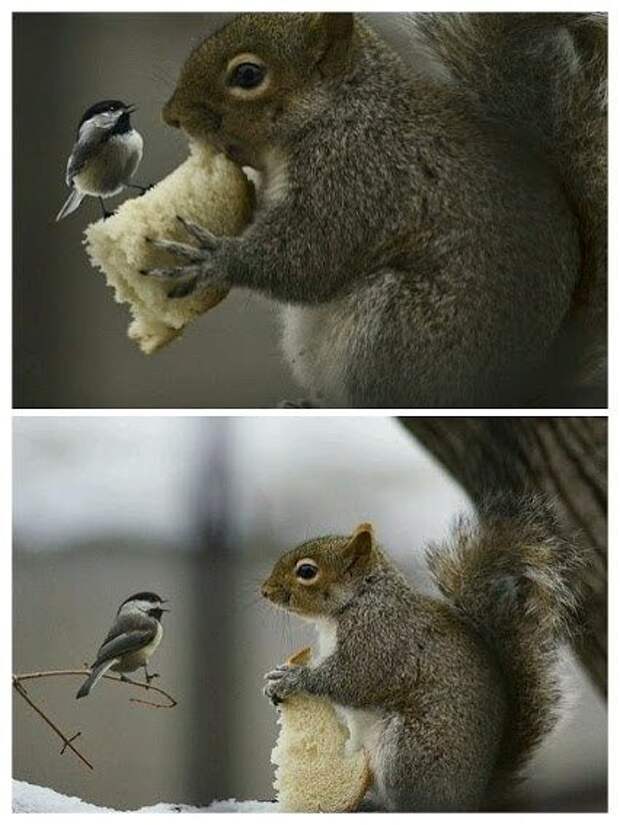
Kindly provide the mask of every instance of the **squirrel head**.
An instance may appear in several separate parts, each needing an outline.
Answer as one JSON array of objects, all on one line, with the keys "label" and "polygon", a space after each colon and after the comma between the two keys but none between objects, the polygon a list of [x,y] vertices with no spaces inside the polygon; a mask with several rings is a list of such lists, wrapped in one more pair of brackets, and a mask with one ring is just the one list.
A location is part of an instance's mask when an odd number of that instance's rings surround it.
[{"label": "squirrel head", "polygon": [[162,112],[165,122],[184,131],[195,140],[214,144],[238,162],[261,169],[261,152],[281,141],[286,142],[292,128],[311,122],[314,116],[313,106],[321,106],[321,94],[317,92],[322,83],[342,75],[346,69],[354,30],[354,19],[352,13],[250,13],[241,15],[204,41],[191,53],[182,69],[175,91]]},{"label": "squirrel head", "polygon": [[376,545],[372,525],[365,523],[358,526],[351,536],[329,536],[313,539],[284,554],[276,563],[269,577],[261,587],[261,595],[278,607],[309,618],[333,615],[345,606],[355,594],[363,580],[380,561],[382,556]]}]

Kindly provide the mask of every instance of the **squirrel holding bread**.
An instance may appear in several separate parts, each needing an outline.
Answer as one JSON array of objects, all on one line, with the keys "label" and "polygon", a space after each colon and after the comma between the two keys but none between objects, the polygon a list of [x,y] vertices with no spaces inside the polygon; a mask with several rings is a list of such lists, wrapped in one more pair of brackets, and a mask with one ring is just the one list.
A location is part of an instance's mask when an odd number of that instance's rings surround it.
[{"label": "squirrel holding bread", "polygon": [[345,716],[353,748],[363,748],[367,753],[376,804],[388,811],[446,812],[500,809],[508,801],[533,753],[557,721],[563,697],[558,675],[558,656],[564,642],[576,630],[583,593],[579,583],[588,556],[563,536],[550,503],[540,495],[495,494],[486,498],[476,519],[461,518],[449,542],[429,547],[426,559],[440,595],[428,596],[410,584],[378,545],[369,524],[361,524],[351,536],[326,536],[309,541],[280,557],[262,588],[262,595],[278,607],[315,623],[319,636],[319,657],[309,666],[288,663],[267,674],[265,693],[276,704],[298,694],[325,697]]},{"label": "squirrel holding bread", "polygon": [[256,291],[283,305],[283,348],[297,378],[316,405],[365,407],[588,406],[605,405],[606,249],[606,16],[602,14],[403,14],[398,49],[364,18],[350,13],[254,13],[241,15],[193,49],[162,115],[168,124],[183,129],[192,140],[212,143],[241,165],[260,171],[262,179],[252,222],[239,237],[218,237],[195,226],[189,243],[159,239],[155,243],[175,255],[178,266],[155,268],[151,273],[169,283],[171,296],[182,297],[197,289],[239,287]]}]

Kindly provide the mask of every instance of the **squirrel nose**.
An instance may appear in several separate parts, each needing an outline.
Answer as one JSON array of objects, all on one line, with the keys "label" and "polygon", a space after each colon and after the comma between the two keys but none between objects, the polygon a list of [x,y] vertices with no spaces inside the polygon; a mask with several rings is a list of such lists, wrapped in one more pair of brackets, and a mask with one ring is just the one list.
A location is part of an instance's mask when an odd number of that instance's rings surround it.
[{"label": "squirrel nose", "polygon": [[162,118],[166,124],[175,128],[180,128],[181,122],[175,109],[174,95],[164,106],[162,110]]},{"label": "squirrel nose", "polygon": [[268,600],[272,600],[276,592],[277,588],[267,582],[265,582],[261,587],[261,595]]}]

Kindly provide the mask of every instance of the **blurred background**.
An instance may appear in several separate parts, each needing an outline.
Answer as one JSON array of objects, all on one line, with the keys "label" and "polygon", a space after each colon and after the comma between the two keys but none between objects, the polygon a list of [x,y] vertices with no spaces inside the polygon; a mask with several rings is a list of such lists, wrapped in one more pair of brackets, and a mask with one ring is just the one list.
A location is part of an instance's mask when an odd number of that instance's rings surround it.
[{"label": "blurred background", "polygon": [[[177,74],[188,52],[232,14],[173,14],[23,13],[14,15],[14,404],[16,408],[111,407],[273,407],[283,399],[300,395],[280,356],[276,312],[267,301],[238,290],[214,311],[190,326],[182,338],[158,354],[147,357],[125,336],[129,320],[128,309],[115,303],[102,275],[91,268],[82,245],[82,231],[101,214],[96,200],[87,197],[78,212],[56,225],[55,217],[67,195],[65,169],[79,119],[88,106],[101,99],[118,98],[139,105],[132,122],[145,138],[145,153],[135,181],[148,184],[160,180],[187,157],[185,138],[162,123],[159,110],[174,88]],[[123,194],[109,204],[113,205],[127,197]]]},{"label": "blurred background", "polygon": [[[162,675],[159,683],[180,702],[174,710],[156,710],[129,704],[132,690],[102,682],[86,700],[74,701],[80,678],[62,678],[28,683],[30,692],[67,734],[83,731],[78,745],[96,767],[91,773],[69,753],[59,757],[59,742],[18,696],[14,698],[14,776],[99,804],[125,809],[162,801],[207,805],[213,798],[268,799],[273,797],[270,755],[277,734],[276,713],[262,695],[263,673],[312,639],[307,627],[271,610],[258,596],[258,586],[282,551],[316,534],[350,532],[360,521],[373,520],[379,536],[404,571],[422,587],[428,587],[422,559],[425,541],[443,538],[454,516],[470,505],[439,465],[391,418],[287,417],[110,417],[18,418],[14,420],[14,672],[74,668],[91,661],[122,599],[138,590],[151,589],[170,599],[172,612],[165,616],[165,636],[150,668]],[[606,708],[572,660],[566,661],[574,698],[572,712],[538,754],[523,792],[521,810],[604,810],[606,805]]]}]

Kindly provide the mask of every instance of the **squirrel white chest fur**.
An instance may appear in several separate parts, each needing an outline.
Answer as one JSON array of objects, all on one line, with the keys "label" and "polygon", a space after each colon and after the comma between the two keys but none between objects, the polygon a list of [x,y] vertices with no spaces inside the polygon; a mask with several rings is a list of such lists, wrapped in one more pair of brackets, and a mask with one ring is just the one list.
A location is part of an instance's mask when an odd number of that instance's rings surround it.
[{"label": "squirrel white chest fur", "polygon": [[[345,317],[339,307],[340,301],[313,307],[285,305],[282,312],[283,326],[282,347],[298,382],[324,406],[347,406],[349,400],[345,397],[342,366],[346,361],[341,350],[350,339]],[[281,152],[273,149],[265,152],[261,160],[261,172],[250,176],[257,186],[259,210],[274,206],[286,196],[289,185],[287,157]]]},{"label": "squirrel white chest fur", "polygon": [[373,349],[389,316],[386,306],[400,277],[396,272],[382,271],[349,294],[326,303],[312,306],[286,305],[282,312],[283,327],[282,342],[284,353],[297,380],[314,401],[323,407],[346,407],[351,405],[348,385],[350,365],[363,361],[365,353]]},{"label": "squirrel white chest fur", "polygon": [[[364,747],[368,755],[371,769],[375,774],[380,752],[380,746],[386,720],[379,712],[360,709],[334,704],[335,709],[342,722],[348,727],[350,735],[348,747],[352,752]],[[318,655],[313,663],[317,665],[335,651],[337,644],[337,625],[335,621],[330,619],[318,619],[314,621],[318,637]]]},{"label": "squirrel white chest fur", "polygon": [[262,160],[262,167],[258,189],[259,199],[259,208],[272,206],[285,197],[288,189],[289,183],[287,160],[284,154],[275,149],[270,149],[264,153]]}]

